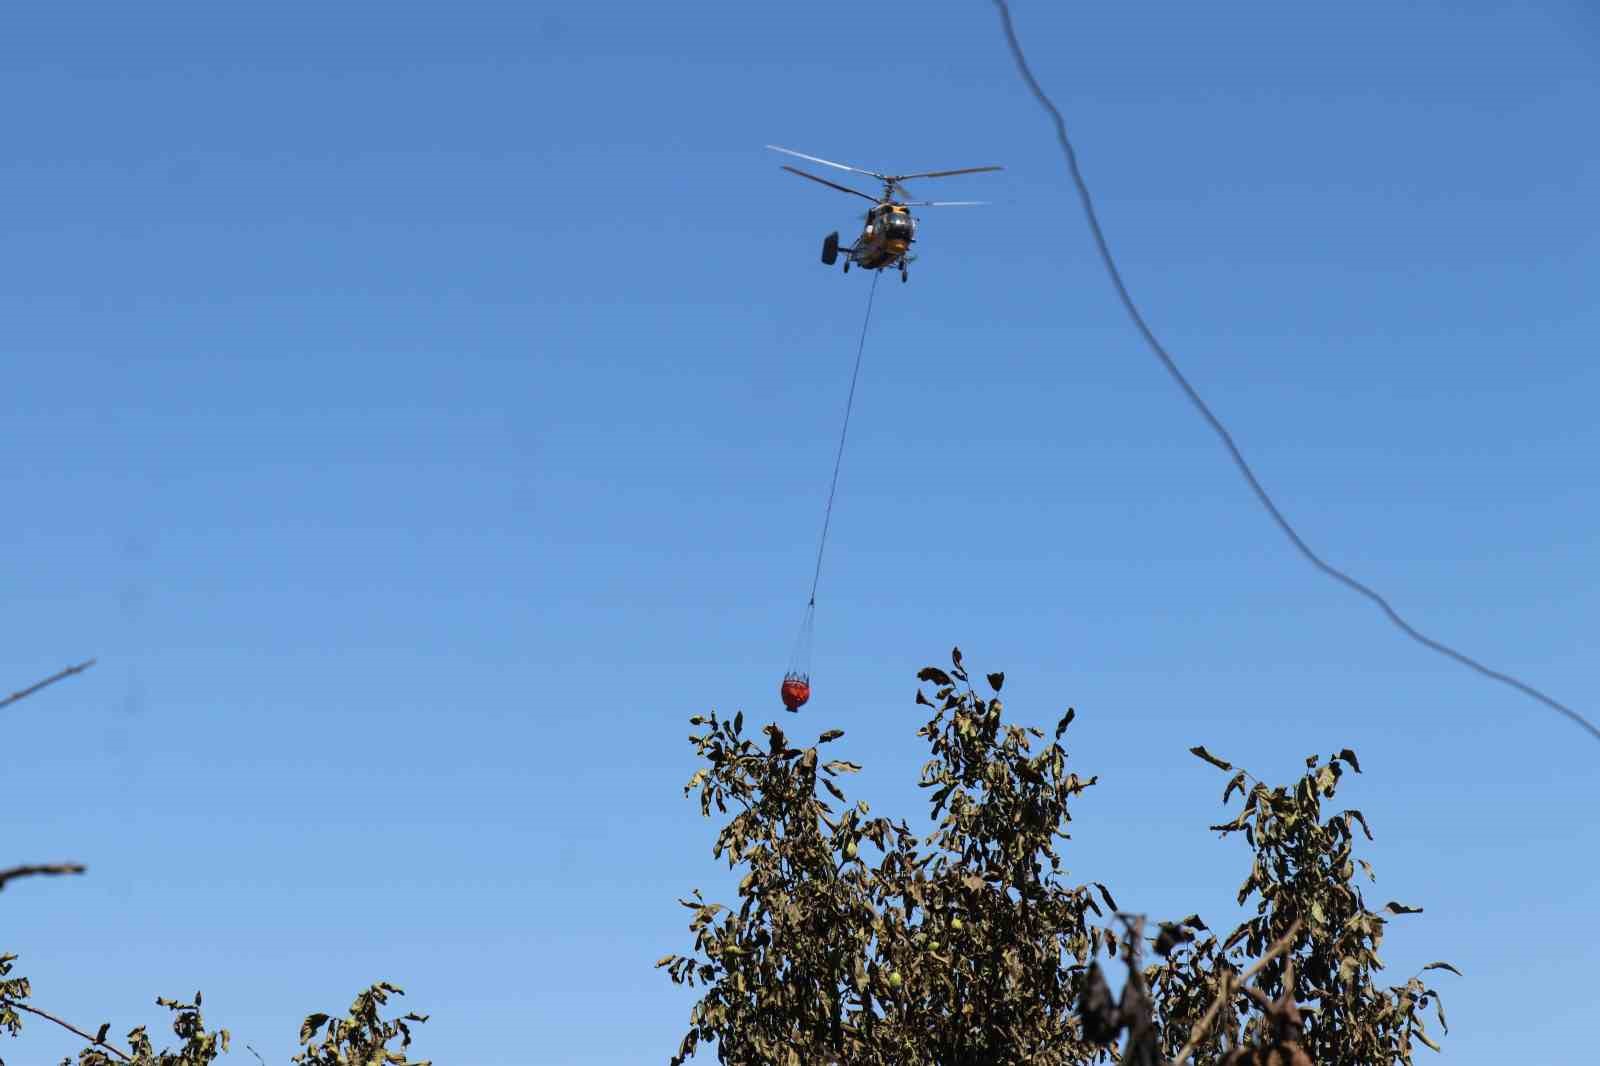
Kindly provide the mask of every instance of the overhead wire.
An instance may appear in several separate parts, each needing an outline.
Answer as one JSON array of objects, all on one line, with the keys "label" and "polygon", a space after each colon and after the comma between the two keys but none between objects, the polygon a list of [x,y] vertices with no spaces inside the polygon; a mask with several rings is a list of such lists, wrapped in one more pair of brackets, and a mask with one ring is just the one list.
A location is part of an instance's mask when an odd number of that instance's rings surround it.
[{"label": "overhead wire", "polygon": [[1317,556],[1290,524],[1255,475],[1226,428],[1192,386],[1146,322],[1131,297],[1113,257],[1099,221],[1088,186],[1083,177],[1061,113],[1036,80],[1023,55],[1006,0],[992,0],[998,10],[1008,47],[1022,78],[1037,101],[1051,117],[1102,262],[1122,304],[1141,336],[1194,406],[1219,437],[1254,494],[1292,544],[1315,568],[1376,604],[1395,626],[1416,642],[1488,678],[1507,685],[1563,715],[1600,741],[1600,729],[1582,714],[1515,677],[1493,669],[1413,628],[1379,593]]}]

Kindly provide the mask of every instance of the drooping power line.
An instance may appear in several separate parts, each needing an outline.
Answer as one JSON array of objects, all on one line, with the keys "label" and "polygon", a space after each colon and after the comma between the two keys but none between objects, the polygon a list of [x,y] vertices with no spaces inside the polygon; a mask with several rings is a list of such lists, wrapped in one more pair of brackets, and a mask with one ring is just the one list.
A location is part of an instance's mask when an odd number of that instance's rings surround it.
[{"label": "drooping power line", "polygon": [[1420,644],[1483,675],[1510,686],[1564,715],[1600,741],[1600,729],[1577,711],[1516,678],[1493,669],[1419,632],[1397,613],[1382,595],[1320,558],[1297,533],[1262,486],[1225,427],[1196,392],[1145,321],[1128,292],[1108,246],[1060,112],[1040,86],[1026,62],[1014,28],[1006,0],[995,0],[1008,45],[1020,75],[1036,99],[1050,116],[1077,190],[1101,259],[1124,308],[1144,340],[1227,448],[1232,460],[1272,519],[1300,552],[1317,569],[1376,604],[1396,627]]}]

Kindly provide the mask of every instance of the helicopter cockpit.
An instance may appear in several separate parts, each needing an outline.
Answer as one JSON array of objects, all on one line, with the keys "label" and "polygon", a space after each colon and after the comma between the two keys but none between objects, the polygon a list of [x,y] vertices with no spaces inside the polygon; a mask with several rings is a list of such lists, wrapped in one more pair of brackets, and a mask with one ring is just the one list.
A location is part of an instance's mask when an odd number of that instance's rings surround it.
[{"label": "helicopter cockpit", "polygon": [[881,217],[880,221],[885,238],[892,240],[904,240],[908,241],[913,237],[914,223],[909,213],[901,212],[885,212]]},{"label": "helicopter cockpit", "polygon": [[869,221],[869,232],[888,240],[899,240],[910,241],[914,235],[914,223],[909,213],[904,211],[895,211],[885,204],[874,210]]}]

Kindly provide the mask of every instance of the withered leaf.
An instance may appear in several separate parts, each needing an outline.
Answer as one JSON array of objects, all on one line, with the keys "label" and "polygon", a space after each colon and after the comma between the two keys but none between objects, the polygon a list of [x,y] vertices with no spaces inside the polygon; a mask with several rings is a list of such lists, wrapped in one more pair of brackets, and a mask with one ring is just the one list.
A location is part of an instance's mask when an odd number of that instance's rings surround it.
[{"label": "withered leaf", "polygon": [[1231,771],[1233,768],[1231,764],[1213,755],[1203,746],[1196,746],[1189,749],[1191,753],[1205,761],[1225,771]]},{"label": "withered leaf", "polygon": [[299,1040],[302,1044],[309,1042],[320,1027],[329,1020],[329,1015],[322,1013],[312,1013],[305,1018],[300,1029]]},{"label": "withered leaf", "polygon": [[1192,930],[1181,925],[1174,925],[1170,923],[1162,923],[1154,947],[1154,952],[1166,958],[1180,944],[1190,942],[1195,938]]},{"label": "withered leaf", "polygon": [[950,686],[953,682],[947,673],[936,667],[929,666],[922,669],[917,675],[919,680],[936,684],[940,686]]},{"label": "withered leaf", "polygon": [[1098,962],[1090,965],[1078,1003],[1078,1014],[1082,1027],[1084,1039],[1090,1042],[1104,1044],[1113,1042],[1117,1037],[1121,1027],[1117,1008]]}]

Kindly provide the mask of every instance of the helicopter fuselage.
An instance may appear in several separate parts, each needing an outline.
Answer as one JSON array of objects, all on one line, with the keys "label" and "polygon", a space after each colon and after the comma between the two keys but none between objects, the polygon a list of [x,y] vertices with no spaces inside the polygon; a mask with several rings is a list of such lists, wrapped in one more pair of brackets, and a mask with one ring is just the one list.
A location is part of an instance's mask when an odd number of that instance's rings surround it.
[{"label": "helicopter fuselage", "polygon": [[[915,239],[915,221],[908,208],[903,205],[890,202],[874,206],[868,213],[862,231],[853,244],[839,250],[845,254],[847,266],[852,263],[868,270],[879,270],[899,265],[903,267],[910,247]],[[825,242],[824,262],[831,262]],[[829,238],[830,242],[836,240],[834,236]]]},{"label": "helicopter fuselage", "polygon": [[915,237],[915,222],[907,208],[896,204],[888,204],[872,209],[868,214],[867,222],[854,250],[856,260],[864,269],[881,269],[899,262],[904,257]]}]

